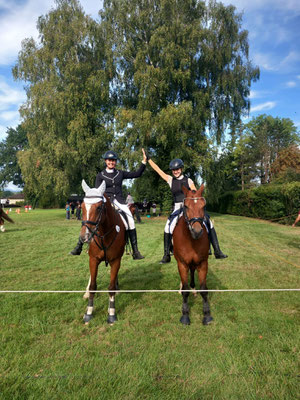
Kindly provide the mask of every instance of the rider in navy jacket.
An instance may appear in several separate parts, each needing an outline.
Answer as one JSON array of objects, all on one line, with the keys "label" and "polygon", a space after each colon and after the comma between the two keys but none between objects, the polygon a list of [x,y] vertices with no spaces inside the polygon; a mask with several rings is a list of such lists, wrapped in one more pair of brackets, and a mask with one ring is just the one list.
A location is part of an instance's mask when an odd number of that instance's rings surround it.
[{"label": "rider in navy jacket", "polygon": [[[134,219],[123,196],[122,189],[122,183],[124,179],[131,179],[140,177],[143,173],[145,169],[147,160],[144,150],[143,151],[143,160],[138,170],[136,171],[127,171],[119,170],[115,168],[118,159],[117,154],[113,151],[107,151],[103,157],[105,160],[106,168],[97,174],[95,182],[95,187],[98,188],[104,180],[106,184],[105,194],[109,197],[112,204],[118,209],[122,210],[126,215],[128,221],[124,221],[125,226],[128,225],[127,229],[133,252],[133,259],[142,259],[144,258],[138,250],[137,241],[137,237]],[[78,255],[81,253],[83,244],[80,237],[79,238],[77,245],[70,253],[72,255]]]}]

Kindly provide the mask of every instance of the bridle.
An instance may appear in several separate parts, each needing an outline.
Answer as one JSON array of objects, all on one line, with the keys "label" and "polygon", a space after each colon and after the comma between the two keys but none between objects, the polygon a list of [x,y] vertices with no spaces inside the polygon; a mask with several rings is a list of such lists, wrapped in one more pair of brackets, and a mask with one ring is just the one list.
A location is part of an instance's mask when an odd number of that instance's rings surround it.
[{"label": "bridle", "polygon": [[193,233],[193,225],[197,222],[199,222],[201,226],[202,230],[204,224],[205,218],[197,217],[192,218],[190,219],[188,218],[186,210],[187,208],[184,203],[185,203],[185,200],[204,200],[205,204],[207,203],[203,197],[185,197],[183,201],[183,213],[185,221],[186,222],[191,233]]},{"label": "bridle", "polygon": [[[90,235],[87,241],[89,242],[93,239],[99,249],[104,251],[105,264],[108,265],[108,263],[106,255],[107,251],[111,246],[115,240],[117,236],[118,232],[116,228],[116,213],[114,213],[115,218],[114,222],[109,230],[102,235],[100,235],[99,231],[99,227],[101,223],[102,216],[105,212],[105,204],[104,200],[105,200],[103,196],[85,196],[90,199],[96,198],[102,199],[102,204],[96,208],[99,210],[99,213],[96,221],[86,220],[81,221],[81,225],[86,227],[90,233]],[[105,246],[104,241],[105,237],[114,230],[115,229],[116,233],[109,245]],[[91,225],[95,227],[93,230],[89,225]],[[97,237],[98,241],[94,238]]]}]

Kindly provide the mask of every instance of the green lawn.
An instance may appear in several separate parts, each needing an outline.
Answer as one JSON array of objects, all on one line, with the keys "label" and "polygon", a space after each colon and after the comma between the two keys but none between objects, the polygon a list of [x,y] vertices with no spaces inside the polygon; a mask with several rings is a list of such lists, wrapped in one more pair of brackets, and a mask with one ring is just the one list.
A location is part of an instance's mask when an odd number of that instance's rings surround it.
[{"label": "green lawn", "polygon": [[[118,322],[111,326],[106,323],[108,300],[107,293],[96,296],[94,317],[88,326],[84,325],[82,318],[88,304],[79,293],[63,294],[28,293],[18,294],[0,294],[0,399],[236,399],[295,399],[299,392],[299,371],[297,364],[299,357],[299,292],[214,292],[209,295],[214,324],[202,326],[202,297],[189,297],[191,326],[182,326],[180,322],[182,298],[178,293],[119,293],[116,298]],[[84,290],[89,276],[87,255],[84,251],[80,257],[67,256],[77,241],[80,225],[76,220],[66,221],[64,210],[34,210],[29,213],[11,214],[16,224],[6,224],[6,232],[0,234],[0,290]],[[225,261],[209,258],[208,289],[287,288],[300,288],[300,229],[247,218],[225,215],[213,215],[222,250],[230,256]],[[175,260],[165,266],[159,264],[163,249],[162,241],[165,218],[150,219],[144,218],[142,224],[137,226],[140,252],[145,256],[145,260],[135,261],[128,255],[124,255],[119,276],[120,289],[178,289],[179,277]],[[108,289],[109,269],[101,264],[98,276],[98,289]]]}]

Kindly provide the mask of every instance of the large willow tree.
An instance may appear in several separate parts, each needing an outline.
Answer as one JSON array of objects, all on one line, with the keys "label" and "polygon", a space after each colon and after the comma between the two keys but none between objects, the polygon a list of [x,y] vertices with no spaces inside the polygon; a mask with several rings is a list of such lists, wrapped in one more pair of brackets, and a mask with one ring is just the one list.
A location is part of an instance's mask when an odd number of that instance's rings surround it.
[{"label": "large willow tree", "polygon": [[25,189],[29,197],[41,200],[43,204],[56,203],[66,199],[71,193],[78,190],[82,177],[93,183],[95,178],[100,156],[109,144],[112,136],[108,123],[111,118],[111,103],[109,99],[109,86],[110,76],[109,57],[106,53],[105,36],[99,24],[84,14],[78,2],[74,0],[57,0],[57,7],[38,19],[39,44],[32,39],[24,39],[17,63],[13,71],[14,76],[27,82],[27,101],[22,108],[23,126],[27,133],[30,147],[19,154],[19,159],[25,184]]},{"label": "large willow tree", "polygon": [[[126,166],[131,166],[141,158],[141,146],[147,147],[160,166],[166,169],[170,159],[177,157],[183,158],[190,176],[195,177],[208,147],[208,137],[212,136],[219,144],[227,126],[233,129],[240,121],[241,115],[248,112],[249,106],[248,98],[251,82],[258,78],[259,72],[250,62],[248,52],[248,34],[242,27],[242,19],[233,6],[226,7],[220,3],[195,0],[105,0],[99,23],[86,16],[76,0],[58,0],[56,8],[38,20],[40,43],[28,39],[24,41],[14,73],[15,77],[26,81],[28,99],[22,110],[24,129],[28,132],[29,148],[19,155],[26,191],[37,196],[53,196],[63,198],[76,189],[83,176],[93,182],[102,152],[112,143]],[[165,192],[154,172],[148,172],[147,184],[153,186],[154,198]]]},{"label": "large willow tree", "polygon": [[[114,56],[116,73],[113,86],[119,100],[119,105],[116,116],[116,123],[118,134],[116,145],[128,161],[136,156],[131,150],[144,146],[150,149],[160,166],[166,169],[171,158],[179,157],[183,159],[191,176],[195,177],[207,148],[207,137],[211,135],[219,144],[228,125],[232,129],[240,122],[241,116],[249,110],[249,93],[251,82],[259,78],[259,70],[253,67],[249,59],[248,48],[248,34],[241,26],[241,15],[237,14],[233,6],[225,7],[222,3],[191,0],[105,0],[102,18]],[[160,187],[153,176],[151,180],[154,187]],[[138,183],[137,188],[143,186]]]}]

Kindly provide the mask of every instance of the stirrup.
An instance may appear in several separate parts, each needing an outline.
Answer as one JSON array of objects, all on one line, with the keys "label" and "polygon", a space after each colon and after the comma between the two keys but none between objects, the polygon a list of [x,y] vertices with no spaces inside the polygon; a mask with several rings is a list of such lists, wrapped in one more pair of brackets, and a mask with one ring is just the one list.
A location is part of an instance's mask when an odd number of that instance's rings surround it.
[{"label": "stirrup", "polygon": [[160,262],[158,263],[161,264],[165,264],[170,262],[171,260],[171,259],[170,255],[164,255]]}]

